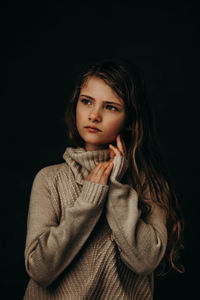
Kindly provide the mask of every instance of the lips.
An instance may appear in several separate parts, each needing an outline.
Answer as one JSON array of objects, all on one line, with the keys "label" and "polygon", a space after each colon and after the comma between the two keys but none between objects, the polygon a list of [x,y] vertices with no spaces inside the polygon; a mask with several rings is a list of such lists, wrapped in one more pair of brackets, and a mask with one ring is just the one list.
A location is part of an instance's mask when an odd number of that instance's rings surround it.
[{"label": "lips", "polygon": [[94,126],[85,126],[86,129],[91,132],[100,132],[102,131],[98,128]]}]

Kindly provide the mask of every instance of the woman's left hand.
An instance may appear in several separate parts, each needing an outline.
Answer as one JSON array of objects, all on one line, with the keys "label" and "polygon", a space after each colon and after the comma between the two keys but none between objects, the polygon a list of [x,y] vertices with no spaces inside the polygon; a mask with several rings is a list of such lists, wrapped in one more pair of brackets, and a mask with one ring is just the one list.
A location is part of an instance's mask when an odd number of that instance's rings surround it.
[{"label": "woman's left hand", "polygon": [[116,147],[111,144],[109,144],[110,152],[110,157],[111,161],[115,156],[121,156],[126,157],[126,148],[125,144],[120,135],[118,135],[116,139],[116,143],[117,147]]}]

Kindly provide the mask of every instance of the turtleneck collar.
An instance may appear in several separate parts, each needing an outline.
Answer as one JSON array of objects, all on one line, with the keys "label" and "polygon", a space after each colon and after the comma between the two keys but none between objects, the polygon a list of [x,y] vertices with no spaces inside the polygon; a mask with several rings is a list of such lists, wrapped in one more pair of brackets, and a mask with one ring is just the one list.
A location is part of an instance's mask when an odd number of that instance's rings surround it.
[{"label": "turtleneck collar", "polygon": [[68,147],[64,153],[63,156],[64,159],[70,167],[73,172],[74,173],[76,182],[83,184],[83,180],[87,177],[90,172],[98,163],[109,160],[110,156],[110,151],[109,149],[105,149],[92,151],[87,151],[83,148],[76,148]]}]

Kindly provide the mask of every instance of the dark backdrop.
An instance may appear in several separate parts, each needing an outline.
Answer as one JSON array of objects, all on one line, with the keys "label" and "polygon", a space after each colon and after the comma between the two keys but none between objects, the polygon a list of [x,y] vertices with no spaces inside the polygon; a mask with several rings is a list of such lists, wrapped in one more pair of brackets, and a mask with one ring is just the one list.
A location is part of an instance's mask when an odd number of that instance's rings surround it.
[{"label": "dark backdrop", "polygon": [[198,147],[199,61],[199,13],[197,3],[193,1],[161,1],[157,3],[150,1],[106,1],[56,1],[47,3],[26,1],[26,5],[18,1],[1,4],[1,69],[2,73],[1,118],[2,122],[1,129],[2,170],[1,227],[1,294],[5,291],[6,295],[3,299],[22,299],[28,279],[24,266],[24,247],[26,232],[26,221],[30,191],[33,179],[37,171],[46,165],[62,162],[62,155],[67,145],[66,128],[64,121],[64,111],[73,86],[73,76],[79,65],[90,60],[113,56],[130,59],[140,67],[146,80],[150,99],[155,111],[159,138],[163,148],[185,218],[185,249],[183,260],[186,270],[184,276],[174,272],[155,280],[155,299],[196,299],[195,295],[199,282],[198,276],[199,232],[199,173],[197,169]]}]

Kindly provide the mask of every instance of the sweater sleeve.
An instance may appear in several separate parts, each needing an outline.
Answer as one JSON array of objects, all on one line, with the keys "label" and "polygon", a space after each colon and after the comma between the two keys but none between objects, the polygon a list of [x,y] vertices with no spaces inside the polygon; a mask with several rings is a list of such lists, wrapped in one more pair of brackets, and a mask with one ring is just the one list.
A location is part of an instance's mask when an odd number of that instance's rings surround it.
[{"label": "sweater sleeve", "polygon": [[27,235],[25,253],[25,261],[26,269],[31,278],[41,285],[45,287],[49,286],[62,272],[68,266],[87,240],[102,212],[106,195],[108,190],[108,186],[93,183],[85,180],[80,194],[73,206],[67,207],[64,212],[63,217],[59,220],[53,205],[51,192],[48,185],[49,177],[48,167],[41,170],[36,176],[33,183],[30,199],[27,227]]},{"label": "sweater sleeve", "polygon": [[[124,172],[126,161],[123,157],[117,155],[114,159],[114,166],[110,181],[110,187],[108,195],[107,210],[106,216],[110,227],[111,228],[113,237],[118,247],[122,261],[133,271],[139,274],[150,274],[159,264],[165,253],[167,242],[166,217],[163,209],[152,203],[152,209],[150,214],[144,221],[141,217],[141,212],[138,208],[138,199],[137,192],[132,187],[127,184],[123,184],[118,181]],[[146,190],[146,194],[149,196],[148,190]]]}]

